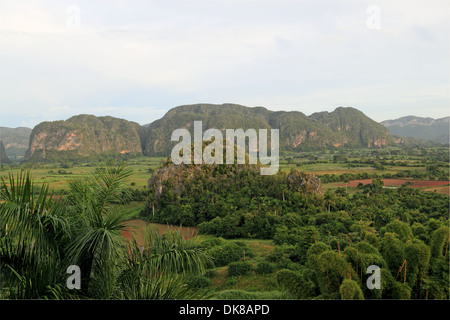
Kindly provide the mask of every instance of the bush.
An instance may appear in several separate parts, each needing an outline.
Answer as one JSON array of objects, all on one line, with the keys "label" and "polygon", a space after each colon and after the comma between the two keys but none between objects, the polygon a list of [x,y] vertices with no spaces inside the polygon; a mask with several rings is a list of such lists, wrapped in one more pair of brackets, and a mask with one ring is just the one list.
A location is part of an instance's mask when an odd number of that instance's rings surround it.
[{"label": "bush", "polygon": [[360,287],[357,282],[354,281],[349,279],[344,279],[341,285],[339,290],[341,297],[341,299],[346,300],[364,300],[364,296],[362,291]]},{"label": "bush", "polygon": [[226,243],[226,240],[220,237],[216,238],[206,239],[204,240],[198,245],[202,248],[211,248],[217,246],[222,245]]},{"label": "bush", "polygon": [[248,262],[233,262],[228,265],[228,275],[229,277],[236,276],[246,275],[250,273],[252,269],[252,267],[250,263]]},{"label": "bush", "polygon": [[212,283],[210,279],[204,276],[193,276],[188,282],[188,286],[191,288],[202,288],[210,286]]},{"label": "bush", "polygon": [[215,246],[208,250],[208,252],[213,259],[214,265],[218,267],[227,265],[231,262],[239,261],[243,256],[243,251],[241,247],[236,244],[232,242],[228,242],[219,246]]},{"label": "bush", "polygon": [[232,277],[228,278],[226,282],[227,286],[235,286],[238,282],[238,278],[236,277]]},{"label": "bush", "polygon": [[273,273],[276,269],[276,265],[267,261],[263,261],[258,263],[255,271],[259,274],[266,274]]},{"label": "bush", "polygon": [[276,278],[279,285],[287,290],[297,299],[306,299],[314,297],[314,287],[315,289],[314,283],[305,279],[301,273],[295,271],[285,269],[279,270],[276,275]]},{"label": "bush", "polygon": [[217,270],[211,269],[209,269],[205,272],[204,276],[210,278],[216,277],[218,274]]}]

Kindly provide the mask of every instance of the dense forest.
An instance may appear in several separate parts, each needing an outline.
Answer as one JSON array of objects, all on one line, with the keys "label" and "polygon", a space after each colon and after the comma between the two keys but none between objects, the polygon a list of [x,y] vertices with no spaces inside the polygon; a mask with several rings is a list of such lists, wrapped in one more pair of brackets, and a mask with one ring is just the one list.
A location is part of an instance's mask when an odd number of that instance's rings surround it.
[{"label": "dense forest", "polygon": [[[201,233],[228,239],[250,238],[271,239],[276,246],[274,252],[265,260],[276,269],[278,282],[296,298],[309,299],[363,298],[368,299],[449,299],[449,261],[448,248],[449,242],[448,211],[449,199],[447,195],[420,191],[407,185],[394,189],[384,187],[381,177],[374,177],[371,184],[357,186],[357,191],[351,194],[344,188],[338,188],[333,191],[322,192],[319,178],[293,169],[289,172],[281,172],[273,176],[260,176],[257,168],[243,165],[214,166],[208,165],[190,165],[174,166],[167,162],[164,167],[156,171],[149,182],[150,196],[146,210],[141,215],[152,222],[198,226]],[[366,270],[371,264],[381,268],[381,290],[369,290],[366,285],[367,277]]]}]

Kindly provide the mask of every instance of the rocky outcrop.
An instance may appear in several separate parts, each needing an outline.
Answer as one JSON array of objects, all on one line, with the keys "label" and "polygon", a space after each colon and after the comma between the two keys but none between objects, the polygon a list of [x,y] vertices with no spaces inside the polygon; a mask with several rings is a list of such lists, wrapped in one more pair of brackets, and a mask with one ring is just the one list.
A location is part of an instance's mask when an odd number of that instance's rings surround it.
[{"label": "rocky outcrop", "polygon": [[142,154],[140,135],[141,126],[136,123],[121,119],[110,117],[97,117],[90,115],[79,115],[64,121],[44,122],[36,126],[33,130],[30,137],[29,147],[25,156],[26,160],[38,161],[47,160],[59,160],[67,158],[81,158],[98,157],[114,155],[137,155]]},{"label": "rocky outcrop", "polygon": [[4,145],[2,141],[0,141],[0,164],[7,164],[11,163],[11,162],[6,153],[6,151]]}]

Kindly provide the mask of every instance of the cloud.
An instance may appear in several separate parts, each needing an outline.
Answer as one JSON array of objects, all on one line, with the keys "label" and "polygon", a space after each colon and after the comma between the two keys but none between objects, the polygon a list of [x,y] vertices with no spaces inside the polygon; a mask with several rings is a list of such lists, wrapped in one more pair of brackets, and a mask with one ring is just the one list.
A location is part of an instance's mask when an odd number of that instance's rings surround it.
[{"label": "cloud", "polygon": [[375,1],[380,10],[380,30],[368,30],[366,23],[368,16],[367,9],[374,1],[96,1],[80,1],[63,2],[5,1],[0,4],[0,41],[2,121],[14,123],[17,115],[34,119],[61,117],[83,112],[107,112],[125,118],[141,115],[153,119],[169,108],[181,104],[204,102],[216,103],[233,102],[252,106],[259,105],[276,108],[299,108],[306,113],[344,103],[372,110],[385,108],[387,113],[394,112],[382,106],[393,105],[400,112],[422,112],[423,108],[411,109],[411,105],[423,100],[429,104],[430,116],[445,116],[448,104],[448,40],[448,2],[437,0],[424,5],[423,1]]}]

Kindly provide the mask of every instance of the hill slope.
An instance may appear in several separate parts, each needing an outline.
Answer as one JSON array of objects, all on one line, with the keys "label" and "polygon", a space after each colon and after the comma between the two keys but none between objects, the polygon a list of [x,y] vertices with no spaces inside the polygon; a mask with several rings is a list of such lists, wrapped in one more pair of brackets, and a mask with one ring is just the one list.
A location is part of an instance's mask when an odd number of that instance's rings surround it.
[{"label": "hill slope", "polygon": [[25,127],[12,128],[6,127],[0,127],[0,139],[3,143],[7,154],[11,159],[16,158],[22,158],[25,154],[28,148],[29,144],[29,140],[32,129]]},{"label": "hill slope", "polygon": [[446,117],[437,119],[412,116],[407,116],[392,120],[387,120],[380,123],[387,128],[388,128],[391,133],[405,137],[412,137],[418,139],[432,140],[436,142],[447,143],[449,142],[449,121],[450,117]]},{"label": "hill slope", "polygon": [[193,135],[194,121],[202,121],[202,133],[210,128],[220,129],[225,136],[225,129],[255,129],[257,133],[261,129],[279,129],[280,142],[280,150],[314,150],[344,147],[356,148],[360,147],[379,148],[396,142],[385,127],[370,119],[357,109],[341,107],[332,112],[321,112],[308,116],[298,111],[271,111],[262,107],[249,107],[233,104],[214,105],[210,104],[197,104],[176,107],[168,111],[162,118],[144,126],[126,120],[109,117],[97,117],[90,115],[78,115],[64,121],[43,122],[36,126],[31,133],[28,151],[25,156],[26,160],[38,161],[56,159],[56,160],[89,157],[98,157],[122,154],[133,155],[143,154],[168,156],[177,142],[171,142],[172,131],[184,127]]},{"label": "hill slope", "polygon": [[135,155],[142,154],[141,141],[141,127],[139,124],[125,120],[107,116],[105,117],[96,117],[92,115],[77,115],[65,121],[42,122],[33,129],[30,137],[29,148],[24,159],[35,161],[98,157],[122,154]]},{"label": "hill slope", "polygon": [[393,142],[388,130],[366,116],[361,112],[353,108],[339,108],[330,113],[326,112],[313,114],[309,117],[298,111],[287,112],[283,111],[274,112],[262,107],[253,108],[232,104],[213,105],[208,103],[175,107],[167,112],[164,117],[148,125],[145,130],[145,140],[143,149],[144,153],[151,155],[163,154],[168,155],[176,142],[170,142],[171,133],[177,128],[187,128],[193,135],[193,120],[201,120],[203,124],[203,130],[210,128],[216,128],[221,130],[230,129],[280,129],[280,150],[304,150],[343,146],[352,147],[381,147]]},{"label": "hill slope", "polygon": [[4,145],[2,141],[0,141],[0,164],[2,164],[11,163],[11,162],[6,153]]}]

